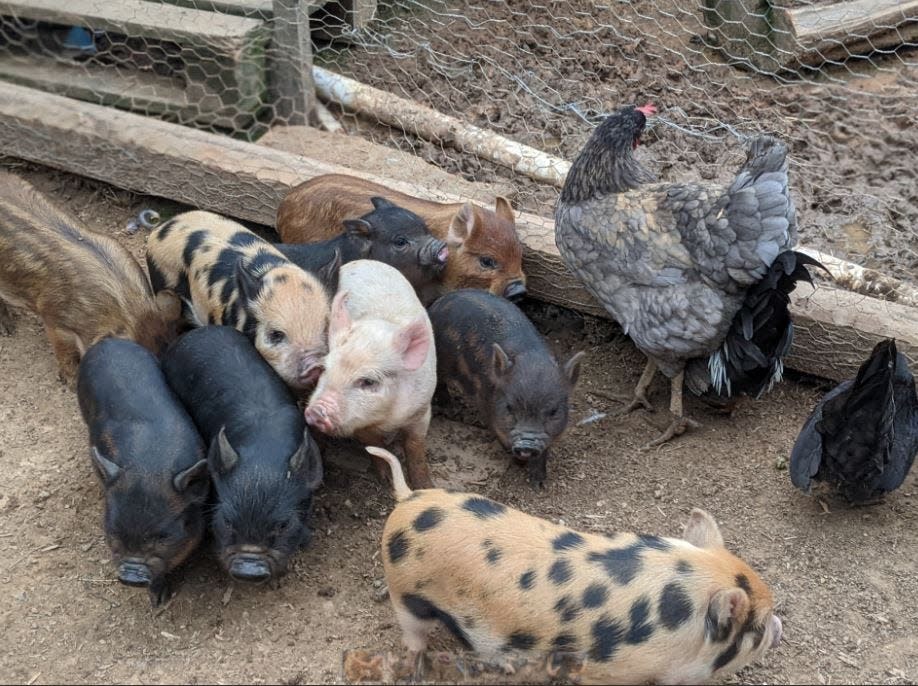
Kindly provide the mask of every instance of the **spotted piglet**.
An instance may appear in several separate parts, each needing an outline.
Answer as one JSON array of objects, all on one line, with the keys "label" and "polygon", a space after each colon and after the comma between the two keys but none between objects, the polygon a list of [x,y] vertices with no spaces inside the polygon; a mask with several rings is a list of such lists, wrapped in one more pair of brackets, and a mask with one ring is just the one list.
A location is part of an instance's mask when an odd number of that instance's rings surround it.
[{"label": "spotted piglet", "polygon": [[717,524],[708,513],[693,509],[681,539],[621,533],[606,536],[580,533],[476,495],[434,489],[411,491],[406,485],[397,459],[378,447],[367,450],[390,464],[397,504],[384,526],[382,551],[385,573],[393,606],[409,650],[425,650],[428,632],[438,620],[462,643],[488,660],[512,653],[574,655],[585,658],[581,676],[584,683],[694,683],[727,676],[759,658],[781,640],[782,624],[775,614],[772,592],[748,565],[726,550]]},{"label": "spotted piglet", "polygon": [[[312,386],[322,371],[321,361],[327,351],[325,338],[329,311],[329,298],[322,282],[326,278],[305,271],[288,260],[272,245],[238,223],[209,212],[193,211],[178,215],[155,230],[147,241],[147,261],[154,290],[174,289],[186,303],[186,315],[194,325],[219,324],[228,325],[246,334],[264,358],[290,387],[300,390]],[[339,260],[335,254],[328,267],[338,268]]]}]

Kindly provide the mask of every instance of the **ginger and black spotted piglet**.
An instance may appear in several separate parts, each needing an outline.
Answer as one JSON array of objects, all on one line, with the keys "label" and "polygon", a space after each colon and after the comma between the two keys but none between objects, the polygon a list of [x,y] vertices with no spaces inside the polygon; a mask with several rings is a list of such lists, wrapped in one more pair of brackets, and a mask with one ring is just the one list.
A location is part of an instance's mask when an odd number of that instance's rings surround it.
[{"label": "ginger and black spotted piglet", "polygon": [[329,310],[329,297],[319,278],[291,263],[272,245],[238,223],[209,212],[193,211],[178,215],[154,231],[148,239],[147,261],[154,289],[173,288],[186,302],[186,315],[195,325],[218,324],[228,325],[247,334],[263,357],[292,388],[305,389],[313,385],[321,372],[322,359],[327,352],[326,333]]},{"label": "ginger and black spotted piglet", "polygon": [[392,603],[409,650],[424,651],[429,631],[438,620],[463,644],[490,660],[510,653],[576,655],[584,658],[583,683],[695,683],[727,676],[759,658],[780,641],[782,629],[769,588],[749,566],[725,549],[716,521],[704,511],[693,509],[682,539],[621,533],[605,536],[577,532],[476,495],[433,489],[412,492],[406,485],[397,460],[381,448],[367,449],[390,464],[398,503],[385,524],[382,546],[384,568]]}]

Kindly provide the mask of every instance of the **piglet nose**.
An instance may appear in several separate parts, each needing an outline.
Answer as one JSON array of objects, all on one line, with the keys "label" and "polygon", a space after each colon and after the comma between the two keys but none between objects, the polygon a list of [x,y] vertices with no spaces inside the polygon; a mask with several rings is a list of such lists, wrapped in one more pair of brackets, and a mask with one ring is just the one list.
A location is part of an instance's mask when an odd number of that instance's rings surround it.
[{"label": "piglet nose", "polygon": [[307,423],[311,425],[314,425],[321,422],[326,419],[327,414],[324,408],[319,405],[310,405],[305,409],[304,417]]},{"label": "piglet nose", "polygon": [[517,300],[526,295],[527,291],[523,281],[514,281],[507,285],[503,294],[505,298],[512,301]]},{"label": "piglet nose", "polygon": [[436,256],[437,263],[445,265],[446,264],[449,256],[449,248],[445,244],[438,252]]}]

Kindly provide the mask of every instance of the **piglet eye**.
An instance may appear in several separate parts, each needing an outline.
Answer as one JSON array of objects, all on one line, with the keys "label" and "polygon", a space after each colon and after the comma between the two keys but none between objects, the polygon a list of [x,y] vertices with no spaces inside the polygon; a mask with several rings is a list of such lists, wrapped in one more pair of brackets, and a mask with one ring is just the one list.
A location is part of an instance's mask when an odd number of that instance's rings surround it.
[{"label": "piglet eye", "polygon": [[273,329],[268,332],[267,338],[270,344],[277,345],[283,343],[286,338],[286,334],[282,331]]},{"label": "piglet eye", "polygon": [[362,377],[356,382],[356,386],[361,389],[369,390],[374,388],[379,384],[378,380],[372,378],[366,377]]},{"label": "piglet eye", "polygon": [[399,248],[403,248],[409,245],[409,242],[407,238],[403,236],[397,236],[392,243]]},{"label": "piglet eye", "polygon": [[479,264],[483,269],[492,270],[497,268],[497,261],[493,257],[489,256],[479,256]]}]

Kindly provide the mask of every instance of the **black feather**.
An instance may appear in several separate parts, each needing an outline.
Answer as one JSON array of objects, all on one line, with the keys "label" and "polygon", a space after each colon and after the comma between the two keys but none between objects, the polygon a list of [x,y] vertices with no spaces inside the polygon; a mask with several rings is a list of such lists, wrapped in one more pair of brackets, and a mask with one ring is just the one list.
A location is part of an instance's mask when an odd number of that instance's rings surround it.
[{"label": "black feather", "polygon": [[807,267],[813,266],[825,269],[821,263],[805,254],[789,250],[778,255],[762,279],[748,290],[742,306],[735,316],[721,349],[726,363],[726,388],[715,388],[716,393],[732,397],[741,394],[757,397],[769,388],[780,372],[782,360],[789,350],[793,339],[793,328],[789,308],[789,295],[801,280],[812,284],[812,278]]}]

